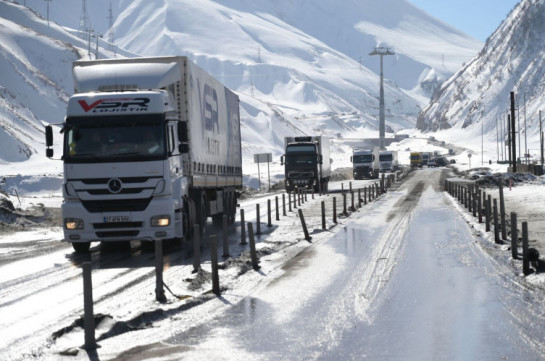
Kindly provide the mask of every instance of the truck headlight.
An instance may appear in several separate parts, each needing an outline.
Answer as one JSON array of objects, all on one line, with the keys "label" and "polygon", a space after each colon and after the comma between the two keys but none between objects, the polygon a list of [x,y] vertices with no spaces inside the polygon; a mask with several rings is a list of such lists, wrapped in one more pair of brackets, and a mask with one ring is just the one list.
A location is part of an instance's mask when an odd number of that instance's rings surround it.
[{"label": "truck headlight", "polygon": [[83,229],[84,227],[84,223],[82,219],[72,218],[65,218],[64,221],[65,228],[68,230],[74,230]]},{"label": "truck headlight", "polygon": [[169,226],[170,222],[170,216],[168,215],[159,215],[151,218],[151,226],[154,227],[164,227]]}]

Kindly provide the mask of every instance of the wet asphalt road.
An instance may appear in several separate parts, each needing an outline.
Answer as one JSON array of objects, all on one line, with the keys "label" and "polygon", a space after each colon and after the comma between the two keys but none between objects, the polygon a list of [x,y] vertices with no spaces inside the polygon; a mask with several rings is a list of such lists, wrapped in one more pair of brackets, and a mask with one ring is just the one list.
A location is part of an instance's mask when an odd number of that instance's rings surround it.
[{"label": "wet asphalt road", "polygon": [[530,291],[516,285],[511,274],[501,269],[478,243],[465,221],[451,206],[439,186],[446,175],[447,169],[425,169],[414,173],[398,190],[393,191],[326,242],[309,248],[284,266],[285,274],[263,289],[257,291],[210,322],[169,338],[167,344],[176,345],[176,359],[199,360],[221,359],[286,360],[545,360],[543,306]]}]

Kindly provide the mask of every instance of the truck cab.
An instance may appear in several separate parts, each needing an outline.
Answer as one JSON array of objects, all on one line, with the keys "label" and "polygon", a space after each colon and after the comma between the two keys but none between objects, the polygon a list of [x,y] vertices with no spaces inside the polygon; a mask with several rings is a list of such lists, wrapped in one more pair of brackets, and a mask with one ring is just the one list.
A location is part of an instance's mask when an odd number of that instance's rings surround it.
[{"label": "truck cab", "polygon": [[315,192],[326,191],[330,174],[329,141],[327,138],[319,136],[303,136],[299,137],[286,137],[285,142],[285,153],[281,158],[281,164],[285,166],[285,186],[287,192],[291,192],[297,189],[309,189]]},{"label": "truck cab", "polygon": [[353,154],[351,157],[351,161],[353,164],[353,178],[356,180],[368,178],[371,179],[378,179],[380,170],[379,155],[379,147],[370,147],[368,148],[357,148],[353,149]]}]

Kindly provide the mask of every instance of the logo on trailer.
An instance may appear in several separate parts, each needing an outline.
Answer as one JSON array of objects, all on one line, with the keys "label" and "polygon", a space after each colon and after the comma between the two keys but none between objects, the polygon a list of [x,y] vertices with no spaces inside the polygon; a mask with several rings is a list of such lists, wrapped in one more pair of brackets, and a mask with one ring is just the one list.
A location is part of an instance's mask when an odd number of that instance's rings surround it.
[{"label": "logo on trailer", "polygon": [[148,98],[113,98],[111,99],[100,99],[94,102],[89,104],[86,100],[78,100],[78,102],[82,108],[87,114],[89,112],[96,113],[129,112],[144,112],[148,111],[148,104],[151,100]]},{"label": "logo on trailer", "polygon": [[107,183],[109,191],[112,193],[118,193],[121,191],[122,187],[122,183],[120,179],[116,178],[112,178]]}]

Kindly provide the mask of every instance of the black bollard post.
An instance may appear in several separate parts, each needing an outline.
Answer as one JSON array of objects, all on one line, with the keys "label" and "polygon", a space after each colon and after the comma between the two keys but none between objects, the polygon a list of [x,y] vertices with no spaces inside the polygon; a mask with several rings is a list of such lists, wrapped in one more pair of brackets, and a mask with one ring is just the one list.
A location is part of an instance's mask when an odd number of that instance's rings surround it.
[{"label": "black bollard post", "polygon": [[302,224],[303,230],[305,236],[305,240],[310,241],[312,238],[309,234],[305,221],[302,209],[300,209],[298,210],[300,219]]},{"label": "black bollard post", "polygon": [[489,232],[490,230],[491,211],[491,195],[488,195],[488,198],[486,202],[486,208],[485,206],[486,212],[486,216],[485,214],[486,220],[486,232]]},{"label": "black bollard post", "polygon": [[96,349],[97,345],[95,337],[95,323],[93,305],[92,277],[91,271],[92,269],[90,262],[84,262],[82,265],[83,277],[84,311],[84,341],[85,339],[84,348],[87,349]]},{"label": "black bollard post", "polygon": [[256,234],[259,235],[261,234],[261,230],[260,213],[260,205],[258,204],[256,204]]},{"label": "black bollard post", "polygon": [[283,216],[286,216],[287,215],[286,212],[285,198],[285,194],[283,192],[282,197],[282,204]]},{"label": "black bollard post", "polygon": [[272,227],[272,218],[271,211],[271,201],[269,198],[267,201],[267,227]]},{"label": "black bollard post", "polygon": [[511,250],[513,260],[518,258],[518,238],[517,219],[517,215],[515,212],[511,212]]},{"label": "black bollard post", "polygon": [[479,191],[477,198],[478,216],[478,222],[481,223],[482,223],[482,205],[481,198],[481,194]]},{"label": "black bollard post", "polygon": [[499,234],[499,227],[498,212],[497,199],[494,198],[493,203],[493,209],[494,215],[493,213],[494,221],[494,235],[495,243],[499,243],[500,239]]},{"label": "black bollard post", "polygon": [[163,287],[163,270],[164,266],[163,257],[163,245],[162,240],[155,240],[155,265],[156,281],[156,285],[155,292],[157,301],[162,303],[166,302],[166,298]]},{"label": "black bollard post", "polygon": [[225,258],[227,258],[230,256],[229,251],[228,232],[228,224],[227,215],[224,214],[223,217],[223,255],[221,255]]},{"label": "black bollard post", "polygon": [[243,245],[247,244],[246,237],[246,226],[245,222],[244,209],[240,209],[240,216],[241,234],[241,240],[240,244]]},{"label": "black bollard post", "polygon": [[358,188],[358,208],[361,208],[362,206],[361,190],[361,188]]},{"label": "black bollard post", "polygon": [[275,217],[276,221],[279,221],[280,219],[279,199],[278,197],[279,196],[275,196]]},{"label": "black bollard post", "polygon": [[500,218],[501,236],[503,240],[507,240],[505,216],[506,218],[505,211],[504,195],[503,188],[503,177],[500,177],[499,183],[500,211]]},{"label": "black bollard post", "polygon": [[192,273],[196,273],[201,268],[200,259],[201,261],[200,250],[200,229],[199,225],[195,224],[193,227],[193,269]]},{"label": "black bollard post", "polygon": [[292,212],[292,208],[291,193],[288,193],[288,208],[289,212]]},{"label": "black bollard post", "polygon": [[326,225],[325,208],[325,201],[321,201],[321,211],[322,225],[322,229],[324,230],[326,229]]},{"label": "black bollard post", "polygon": [[528,255],[528,246],[529,248],[528,241],[529,243],[528,236],[528,231],[527,222],[522,222],[522,226],[523,250],[523,274],[526,275],[530,274],[530,267]]},{"label": "black bollard post", "polygon": [[256,270],[260,269],[259,262],[257,255],[256,249],[255,240],[252,223],[250,221],[248,224],[248,230],[250,242],[250,252],[252,264],[253,269]]},{"label": "black bollard post", "polygon": [[218,267],[217,244],[216,235],[211,235],[209,239],[210,250],[211,254],[212,279],[212,291],[215,295],[220,296],[219,274]]},{"label": "black bollard post", "polygon": [[336,197],[333,197],[333,221],[336,225],[338,223],[337,220],[337,214],[336,201]]}]

